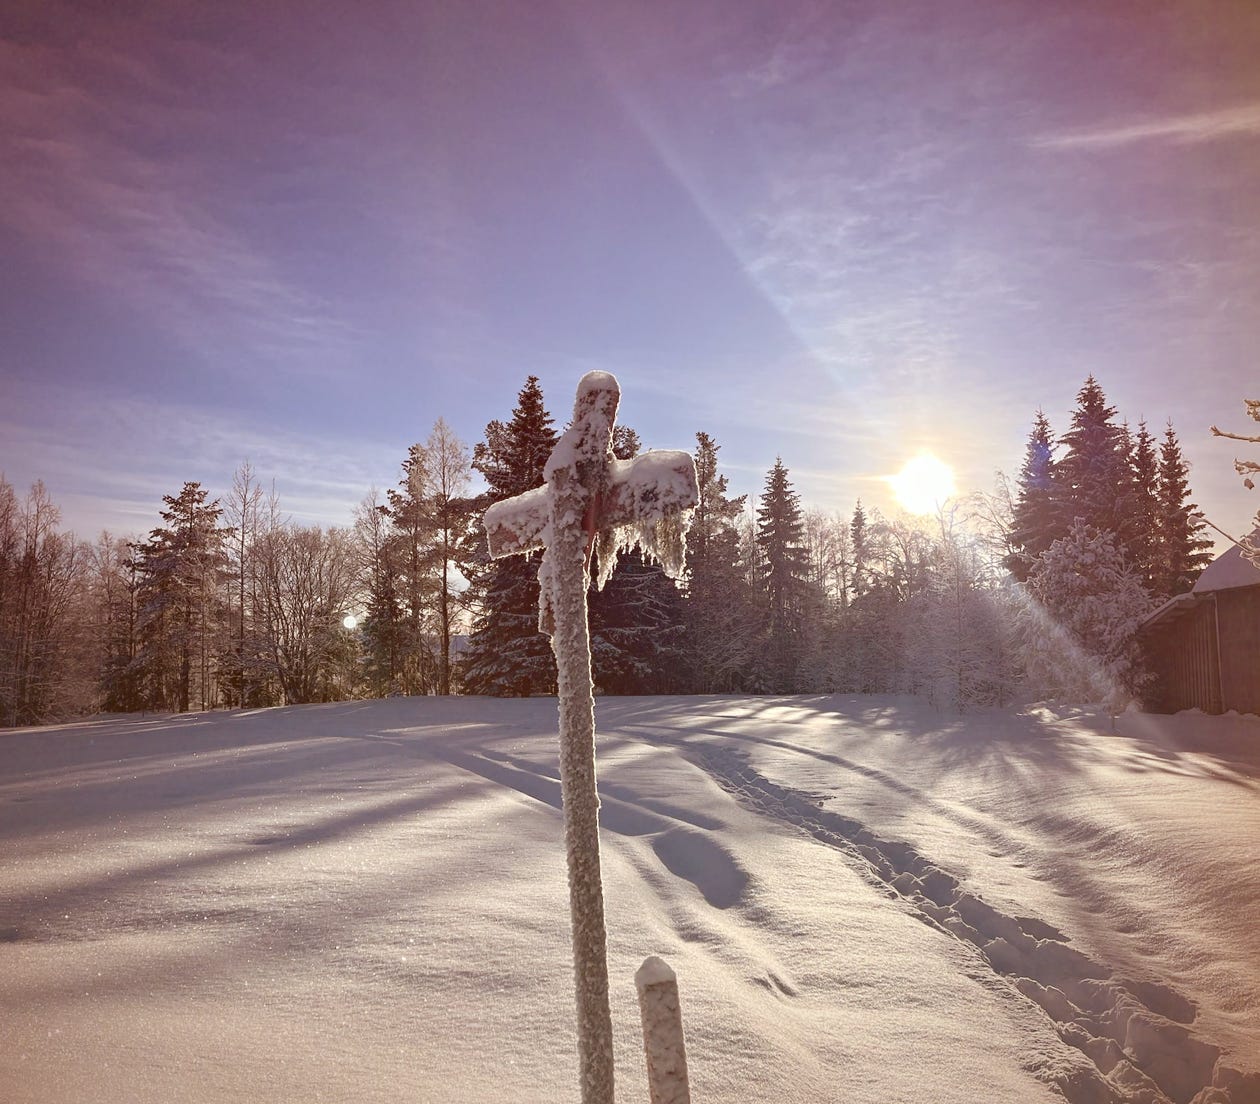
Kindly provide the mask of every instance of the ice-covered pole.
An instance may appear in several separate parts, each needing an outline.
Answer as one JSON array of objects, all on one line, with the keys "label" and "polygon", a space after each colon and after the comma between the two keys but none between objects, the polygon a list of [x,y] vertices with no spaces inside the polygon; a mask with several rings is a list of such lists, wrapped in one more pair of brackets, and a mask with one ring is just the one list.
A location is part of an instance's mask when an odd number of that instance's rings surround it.
[{"label": "ice-covered pole", "polygon": [[598,800],[595,767],[594,710],[587,603],[587,562],[588,530],[606,486],[612,426],[620,393],[612,375],[591,373],[579,385],[573,421],[556,446],[544,471],[550,491],[550,537],[539,569],[541,625],[549,628],[557,665],[560,732],[560,765],[569,884],[579,1039],[579,1069],[583,1104],[612,1104],[614,1097],[613,1047],[598,831]]},{"label": "ice-covered pole", "polygon": [[599,371],[587,373],[579,383],[573,419],[555,447],[544,470],[546,486],[491,506],[484,520],[492,557],[544,549],[540,571],[540,630],[550,634],[557,662],[560,730],[560,765],[569,883],[579,1039],[579,1061],[582,1104],[612,1104],[614,1097],[612,1034],[598,829],[593,686],[586,598],[592,564],[601,563],[598,582],[607,576],[618,548],[639,542],[676,575],[682,566],[683,539],[689,515],[698,498],[694,465],[688,453],[651,451],[631,461],[614,461],[610,442],[621,390],[614,376]]},{"label": "ice-covered pole", "polygon": [[635,975],[641,1014],[651,1104],[691,1104],[681,1011],[676,974],[660,957],[652,956],[646,959]]}]

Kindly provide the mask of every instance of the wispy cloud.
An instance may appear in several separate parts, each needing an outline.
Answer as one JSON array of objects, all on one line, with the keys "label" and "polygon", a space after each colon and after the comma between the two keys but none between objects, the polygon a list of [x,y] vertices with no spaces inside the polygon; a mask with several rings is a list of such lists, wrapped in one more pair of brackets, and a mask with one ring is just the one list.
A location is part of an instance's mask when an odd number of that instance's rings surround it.
[{"label": "wispy cloud", "polygon": [[1195,144],[1239,136],[1260,136],[1260,101],[1209,111],[1184,114],[1124,123],[1108,123],[1080,129],[1041,134],[1033,138],[1030,143],[1034,148],[1053,150],[1105,150],[1145,142],[1163,142],[1177,144]]},{"label": "wispy cloud", "polygon": [[146,146],[144,136],[177,136],[190,122],[187,110],[159,100],[130,100],[122,90],[138,81],[139,60],[104,50],[84,57],[85,47],[30,47],[0,42],[0,70],[8,74],[0,84],[0,217],[81,278],[107,289],[191,347],[212,350],[225,344],[248,347],[272,358],[346,346],[355,335],[322,298],[283,273],[273,257],[250,240],[204,178],[205,165]]},{"label": "wispy cloud", "polygon": [[[723,445],[722,459],[738,491],[758,494],[765,471],[779,451],[809,501],[846,509],[860,493],[867,505],[888,496],[884,477],[904,463],[908,440],[967,465],[970,484],[989,486],[993,457],[973,455],[969,436],[940,428],[966,425],[979,400],[964,345],[977,320],[1028,311],[1028,295],[1003,252],[996,247],[986,195],[974,185],[974,166],[1001,111],[977,121],[977,77],[959,111],[966,128],[942,126],[948,111],[925,112],[916,84],[887,76],[901,71],[907,27],[893,14],[842,30],[826,5],[803,4],[798,18],[787,18],[768,47],[738,41],[705,76],[673,87],[626,63],[618,34],[618,92],[672,174],[689,193],[750,284],[781,320],[792,340],[757,364],[737,360],[710,372],[662,373],[637,381],[687,411]],[[723,136],[722,149],[705,156],[710,130]],[[705,103],[704,130],[696,125],[696,102]]]}]

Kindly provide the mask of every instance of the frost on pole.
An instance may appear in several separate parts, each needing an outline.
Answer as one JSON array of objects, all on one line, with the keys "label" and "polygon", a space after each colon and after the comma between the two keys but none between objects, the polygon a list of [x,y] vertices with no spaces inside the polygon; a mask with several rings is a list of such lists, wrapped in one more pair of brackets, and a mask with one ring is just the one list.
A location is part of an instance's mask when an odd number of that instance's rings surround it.
[{"label": "frost on pole", "polygon": [[547,485],[489,507],[484,519],[490,553],[494,558],[544,549],[540,570],[540,630],[549,634],[557,662],[560,733],[560,765],[569,882],[579,1044],[582,1104],[612,1104],[614,1097],[612,1034],[599,849],[593,690],[586,594],[592,576],[600,588],[611,574],[618,553],[638,545],[675,577],[682,572],[686,530],[699,495],[693,459],[684,451],[650,451],[626,462],[613,458],[610,443],[621,390],[609,372],[587,372],[579,383],[572,422],[558,441],[544,469]]}]

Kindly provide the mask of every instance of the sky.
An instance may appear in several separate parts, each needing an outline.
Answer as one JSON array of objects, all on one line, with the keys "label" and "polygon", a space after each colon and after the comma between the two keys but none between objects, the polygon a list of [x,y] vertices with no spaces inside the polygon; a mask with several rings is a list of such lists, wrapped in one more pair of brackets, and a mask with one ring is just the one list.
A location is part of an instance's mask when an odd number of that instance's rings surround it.
[{"label": "sky", "polygon": [[1210,437],[1209,426],[1247,432],[1243,399],[1260,395],[1260,4],[1193,0],[1073,3],[969,2],[478,2],[73,3],[9,1],[0,13],[0,470],[20,491],[42,478],[69,529],[140,535],[156,525],[162,498],[192,479],[220,495],[246,458],[298,521],[346,525],[369,488],[394,485],[407,450],[442,416],[470,447],[490,420],[508,418],[527,375],[538,375],[558,426],[569,416],[577,379],[591,368],[615,372],[623,389],[621,417],[649,447],[692,448],[699,430],[716,439],[733,491],[757,493],[778,456],[807,507],[850,514],[856,501],[894,513],[888,477],[923,449],[955,467],[959,492],[992,490],[996,470],[1015,474],[1037,408],[1063,433],[1080,386],[1092,372],[1121,416],[1160,433],[1171,416],[1190,464],[1194,498],[1216,525],[1237,534],[1260,504],[1232,467],[1249,446]]}]

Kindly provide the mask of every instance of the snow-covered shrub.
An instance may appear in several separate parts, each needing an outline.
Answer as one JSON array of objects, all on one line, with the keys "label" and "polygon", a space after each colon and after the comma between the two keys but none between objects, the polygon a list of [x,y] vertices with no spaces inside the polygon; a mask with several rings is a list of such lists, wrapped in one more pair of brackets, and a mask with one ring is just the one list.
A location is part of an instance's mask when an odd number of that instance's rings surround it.
[{"label": "snow-covered shrub", "polygon": [[1140,690],[1143,679],[1135,633],[1154,605],[1135,573],[1126,564],[1113,534],[1076,520],[1066,536],[1054,542],[1035,564],[1027,582],[1028,600],[1021,611],[1021,636],[1029,682],[1044,695],[1105,702],[1118,707]]}]

